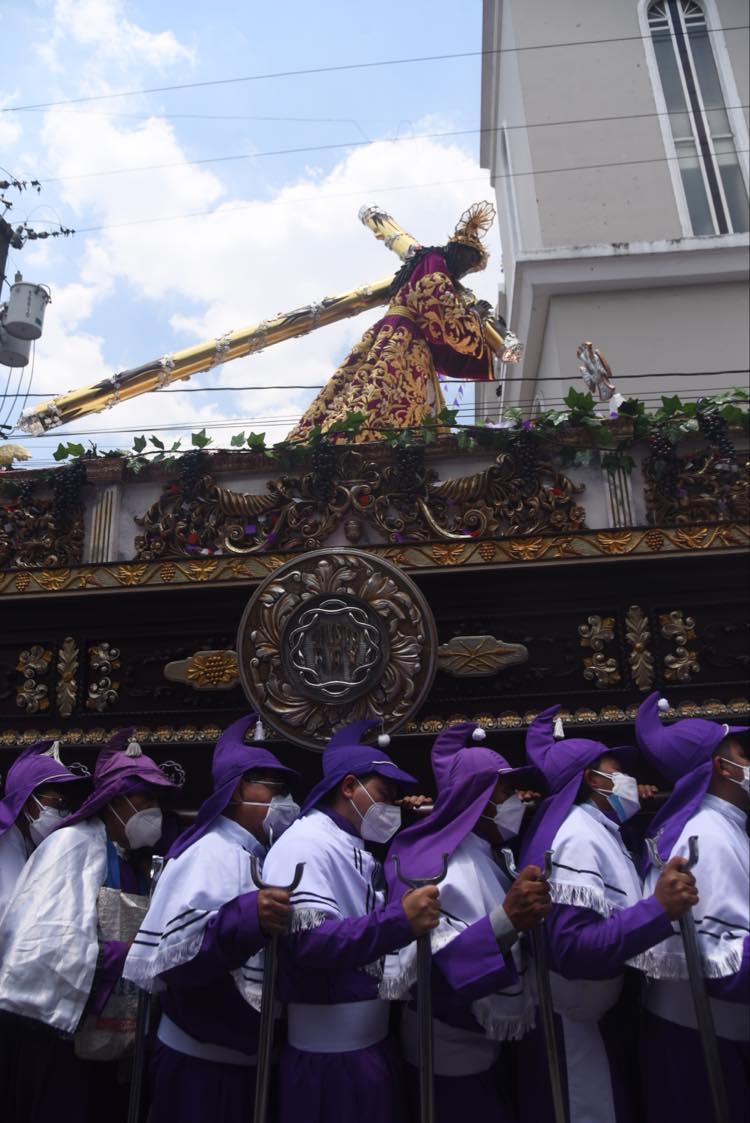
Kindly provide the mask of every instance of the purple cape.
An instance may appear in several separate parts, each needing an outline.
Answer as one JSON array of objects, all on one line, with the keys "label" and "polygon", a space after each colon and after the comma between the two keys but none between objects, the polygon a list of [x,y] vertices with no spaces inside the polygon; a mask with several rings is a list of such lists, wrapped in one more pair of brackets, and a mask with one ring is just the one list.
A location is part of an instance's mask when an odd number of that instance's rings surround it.
[{"label": "purple cape", "polygon": [[205,834],[227,806],[240,778],[246,772],[252,769],[266,769],[284,773],[291,778],[300,779],[297,772],[284,766],[266,747],[259,743],[246,744],[244,739],[247,729],[258,720],[258,714],[252,713],[237,720],[220,735],[213,754],[212,763],[213,792],[200,807],[195,821],[175,842],[169,850],[168,858],[175,858]]},{"label": "purple cape", "polygon": [[517,783],[530,782],[536,771],[533,767],[513,768],[504,757],[488,748],[469,744],[476,725],[473,721],[451,726],[437,737],[432,750],[432,766],[438,791],[438,795],[433,811],[422,821],[400,833],[391,846],[386,867],[391,892],[397,882],[393,857],[398,856],[405,876],[420,878],[433,876],[440,871],[444,853],[450,857],[475,826],[499,779],[504,776]]},{"label": "purple cape", "polygon": [[328,743],[322,757],[323,777],[308,795],[301,809],[302,816],[307,813],[348,774],[359,776],[374,772],[398,783],[413,786],[418,784],[416,778],[398,768],[381,748],[361,744],[360,739],[364,733],[380,724],[377,720],[364,720],[349,724],[336,732]]},{"label": "purple cape", "polygon": [[562,707],[555,705],[540,713],[528,727],[526,745],[529,760],[542,772],[553,793],[542,802],[526,832],[520,850],[520,865],[532,864],[542,868],[545,852],[551,848],[554,838],[574,803],[587,767],[604,754],[616,755],[624,767],[631,767],[637,762],[637,750],[630,746],[611,748],[599,742],[582,738],[567,738],[555,741],[553,733],[554,718]]},{"label": "purple cape", "polygon": [[7,832],[14,823],[23,806],[36,788],[46,784],[57,784],[71,782],[80,782],[81,778],[68,770],[55,756],[44,755],[56,743],[51,740],[44,740],[36,743],[23,751],[7,772],[4,798],[0,802],[0,836]]},{"label": "purple cape", "polygon": [[[748,732],[749,726],[732,726],[698,718],[687,718],[668,726],[662,724],[659,711],[659,693],[654,691],[641,705],[635,719],[636,739],[646,759],[674,785],[672,794],[653,819],[649,833],[656,840],[661,860],[668,859],[677,840],[687,822],[696,812],[709,787],[713,771],[712,758],[721,741],[728,735]],[[650,865],[650,858],[646,852],[646,870]]]},{"label": "purple cape", "polygon": [[[148,756],[142,753],[140,747],[133,741],[134,727],[128,727],[116,733],[98,755],[94,771],[92,792],[77,811],[62,822],[60,829],[89,818],[96,814],[115,797],[148,790],[155,787],[175,790],[176,786],[165,775],[156,763]],[[133,756],[129,745],[134,745],[137,751]]]}]

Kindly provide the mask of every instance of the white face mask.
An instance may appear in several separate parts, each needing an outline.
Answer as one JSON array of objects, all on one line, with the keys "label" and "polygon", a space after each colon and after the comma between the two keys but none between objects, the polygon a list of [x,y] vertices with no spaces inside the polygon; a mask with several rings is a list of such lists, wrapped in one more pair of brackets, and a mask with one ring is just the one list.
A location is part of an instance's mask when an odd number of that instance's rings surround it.
[{"label": "white face mask", "polygon": [[137,810],[129,799],[124,797],[136,814],[124,822],[112,806],[111,810],[124,828],[126,838],[130,849],[135,850],[153,846],[161,836],[163,827],[161,808],[155,807],[142,810]]},{"label": "white face mask", "polygon": [[67,810],[58,809],[42,804],[38,797],[31,795],[34,800],[40,808],[40,814],[36,819],[32,819],[27,812],[27,819],[29,826],[29,832],[32,839],[37,846],[71,813]]},{"label": "white face mask", "polygon": [[493,821],[504,840],[508,840],[517,835],[525,812],[525,806],[516,792],[514,793],[503,802],[495,805],[496,810],[494,816],[485,815],[481,817]]},{"label": "white face mask", "polygon": [[388,842],[394,835],[401,825],[401,808],[389,803],[375,801],[362,783],[357,781],[371,801],[371,805],[363,816],[351,799],[352,805],[361,818],[360,831],[361,837],[366,840],[382,843]]},{"label": "white face mask", "polygon": [[267,810],[262,822],[263,831],[271,844],[290,826],[299,815],[300,807],[290,794],[273,796],[269,803],[257,801],[234,801],[242,805],[265,807]]},{"label": "white face mask", "polygon": [[739,781],[730,776],[724,777],[727,779],[740,786],[745,793],[750,795],[750,765],[741,765],[734,761],[727,758],[721,757],[720,759],[725,762],[742,771],[744,777]]},{"label": "white face mask", "polygon": [[597,789],[597,794],[605,797],[612,807],[620,823],[623,823],[633,816],[641,808],[637,780],[633,777],[621,772],[606,773],[595,769],[591,770],[597,774],[604,776],[613,782],[613,788],[610,792]]}]

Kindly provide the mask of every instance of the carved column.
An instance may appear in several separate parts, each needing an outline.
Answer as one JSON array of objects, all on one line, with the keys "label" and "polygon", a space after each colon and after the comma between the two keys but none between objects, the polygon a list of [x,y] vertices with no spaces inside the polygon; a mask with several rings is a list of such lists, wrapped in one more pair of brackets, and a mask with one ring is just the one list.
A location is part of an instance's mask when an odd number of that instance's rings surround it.
[{"label": "carved column", "polygon": [[103,563],[114,560],[117,556],[118,526],[120,513],[122,485],[118,483],[111,483],[98,488],[87,518],[83,561],[90,563]]}]

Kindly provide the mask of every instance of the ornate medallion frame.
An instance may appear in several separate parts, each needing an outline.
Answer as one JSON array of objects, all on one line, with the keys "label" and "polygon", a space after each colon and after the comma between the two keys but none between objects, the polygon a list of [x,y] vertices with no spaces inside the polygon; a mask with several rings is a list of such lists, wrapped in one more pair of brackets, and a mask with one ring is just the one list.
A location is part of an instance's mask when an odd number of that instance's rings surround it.
[{"label": "ornate medallion frame", "polygon": [[348,722],[368,718],[381,720],[389,732],[401,727],[416,713],[429,693],[437,665],[437,634],[432,612],[423,594],[404,572],[380,556],[356,549],[338,548],[312,551],[283,565],[258,586],[244,610],[236,637],[240,679],[246,696],[268,724],[286,739],[320,752],[335,729]]}]

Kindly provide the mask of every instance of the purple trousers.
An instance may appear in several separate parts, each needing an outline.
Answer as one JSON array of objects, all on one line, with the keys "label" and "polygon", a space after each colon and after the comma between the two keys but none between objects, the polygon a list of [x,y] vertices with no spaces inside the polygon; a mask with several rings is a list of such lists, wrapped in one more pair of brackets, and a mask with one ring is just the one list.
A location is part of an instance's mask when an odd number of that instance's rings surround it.
[{"label": "purple trousers", "polygon": [[403,1074],[400,1062],[390,1040],[367,1048],[341,1053],[317,1053],[300,1051],[287,1044],[283,1048],[280,1062],[278,1092],[279,1107],[277,1123],[406,1123],[403,1099]]},{"label": "purple trousers", "polygon": [[251,1123],[254,1109],[256,1068],[220,1063],[190,1057],[155,1040],[151,1063],[151,1106],[149,1119],[156,1123]]},{"label": "purple trousers", "polygon": [[48,1123],[55,1119],[81,1123],[125,1123],[129,1096],[128,1072],[116,1062],[85,1061],[75,1057],[72,1040],[62,1037],[42,1024],[11,1016],[8,1022],[16,1046],[15,1095],[11,1097],[12,1109],[6,1113],[5,1103],[0,1113],[3,1123]]},{"label": "purple trousers", "polygon": [[[469,1076],[434,1076],[435,1123],[457,1123],[468,1118],[482,1120],[486,1123],[517,1123],[518,1116],[508,1097],[503,1093],[501,1076],[497,1068],[493,1068],[485,1072]],[[410,1120],[418,1120],[420,1111],[419,1078],[418,1070],[409,1064],[405,1064],[405,1082]]]},{"label": "purple trousers", "polygon": [[[644,1010],[640,1033],[640,1050],[646,1108],[645,1123],[663,1123],[670,1118],[682,1123],[710,1123],[713,1119],[709,1088],[699,1036],[697,1032],[661,1018]],[[750,1114],[750,1043],[718,1038],[721,1064],[733,1123],[745,1123]]]}]

